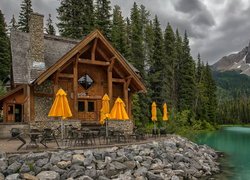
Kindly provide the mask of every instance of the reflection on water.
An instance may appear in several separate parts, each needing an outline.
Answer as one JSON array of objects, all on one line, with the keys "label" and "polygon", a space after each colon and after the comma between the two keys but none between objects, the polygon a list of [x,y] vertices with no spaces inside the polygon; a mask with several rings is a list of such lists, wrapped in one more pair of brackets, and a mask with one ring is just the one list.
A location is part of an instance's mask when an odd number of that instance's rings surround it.
[{"label": "reflection on water", "polygon": [[197,143],[202,144],[206,144],[210,146],[219,151],[225,152],[227,154],[227,158],[222,163],[227,164],[227,166],[233,166],[233,172],[231,168],[227,168],[226,171],[228,171],[232,172],[233,174],[231,178],[227,178],[225,179],[240,180],[250,180],[250,128],[240,127],[227,127],[215,132],[205,133],[200,135],[197,140]]}]

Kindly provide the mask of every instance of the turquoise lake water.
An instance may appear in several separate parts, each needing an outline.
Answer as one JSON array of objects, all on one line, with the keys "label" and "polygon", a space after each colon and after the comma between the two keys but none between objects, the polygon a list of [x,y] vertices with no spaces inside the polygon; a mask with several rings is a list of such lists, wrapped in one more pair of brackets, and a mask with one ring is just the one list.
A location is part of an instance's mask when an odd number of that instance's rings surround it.
[{"label": "turquoise lake water", "polygon": [[225,158],[222,159],[223,168],[224,172],[218,177],[216,179],[242,180],[250,180],[250,128],[242,127],[225,127],[218,131],[206,133],[199,135],[196,141],[199,144],[206,144],[213,148],[217,150],[225,153]]}]

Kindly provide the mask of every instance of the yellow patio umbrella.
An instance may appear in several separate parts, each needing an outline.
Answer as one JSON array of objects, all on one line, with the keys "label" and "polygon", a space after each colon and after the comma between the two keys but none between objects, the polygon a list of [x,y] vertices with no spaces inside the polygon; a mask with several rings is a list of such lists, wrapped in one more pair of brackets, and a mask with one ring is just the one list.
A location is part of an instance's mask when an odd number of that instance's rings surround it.
[{"label": "yellow patio umbrella", "polygon": [[110,99],[108,95],[106,94],[105,94],[102,99],[102,105],[100,119],[100,124],[101,124],[103,125],[105,121],[105,119],[109,117],[110,108],[110,104],[109,103]]},{"label": "yellow patio umbrella", "polygon": [[118,97],[116,100],[114,105],[110,113],[110,119],[124,120],[128,120],[129,118],[127,113],[125,109],[125,105],[121,98]]},{"label": "yellow patio umbrella", "polygon": [[[57,93],[55,99],[48,115],[50,117],[62,117],[62,119],[65,119],[72,116],[72,114],[69,106],[66,92],[62,89],[60,88]],[[62,137],[63,140],[63,129],[64,131],[63,125],[63,121],[61,121],[61,125]]]},{"label": "yellow patio umbrella", "polygon": [[163,121],[167,121],[168,119],[167,105],[168,104],[164,103],[163,108]]}]

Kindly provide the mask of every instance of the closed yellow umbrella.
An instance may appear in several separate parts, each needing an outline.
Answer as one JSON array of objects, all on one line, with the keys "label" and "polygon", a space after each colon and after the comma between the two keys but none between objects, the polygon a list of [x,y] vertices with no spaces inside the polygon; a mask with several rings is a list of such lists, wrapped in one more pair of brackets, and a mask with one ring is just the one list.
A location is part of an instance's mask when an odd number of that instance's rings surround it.
[{"label": "closed yellow umbrella", "polygon": [[163,121],[167,121],[168,119],[167,105],[168,104],[164,103],[163,108]]},{"label": "closed yellow umbrella", "polygon": [[127,113],[125,109],[125,105],[121,98],[118,97],[116,100],[114,105],[110,113],[110,119],[124,120],[128,120],[129,118]]},{"label": "closed yellow umbrella", "polygon": [[106,94],[105,94],[102,99],[102,106],[101,110],[100,123],[101,124],[103,125],[105,121],[105,119],[109,117],[110,108],[110,104],[109,103],[110,99],[108,95]]},{"label": "closed yellow umbrella", "polygon": [[[54,101],[52,106],[48,115],[50,117],[62,117],[62,119],[65,119],[72,116],[72,114],[68,103],[67,96],[66,92],[62,89],[59,89],[56,95],[56,97]],[[63,140],[63,121],[61,121],[61,125],[62,137]]]},{"label": "closed yellow umbrella", "polygon": [[153,102],[151,108],[151,113],[152,117],[151,115],[151,119],[153,122],[157,121],[157,113],[156,104],[157,103]]}]

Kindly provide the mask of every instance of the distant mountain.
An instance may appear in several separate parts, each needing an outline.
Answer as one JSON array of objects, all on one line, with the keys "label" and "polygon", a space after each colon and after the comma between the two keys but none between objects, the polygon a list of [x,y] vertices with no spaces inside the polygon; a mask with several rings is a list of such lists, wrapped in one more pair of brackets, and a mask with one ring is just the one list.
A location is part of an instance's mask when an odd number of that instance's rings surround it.
[{"label": "distant mountain", "polygon": [[237,71],[241,74],[245,74],[249,76],[250,76],[250,42],[249,45],[241,50],[240,52],[228,55],[223,57],[214,64],[212,65],[212,69],[216,71]]}]

